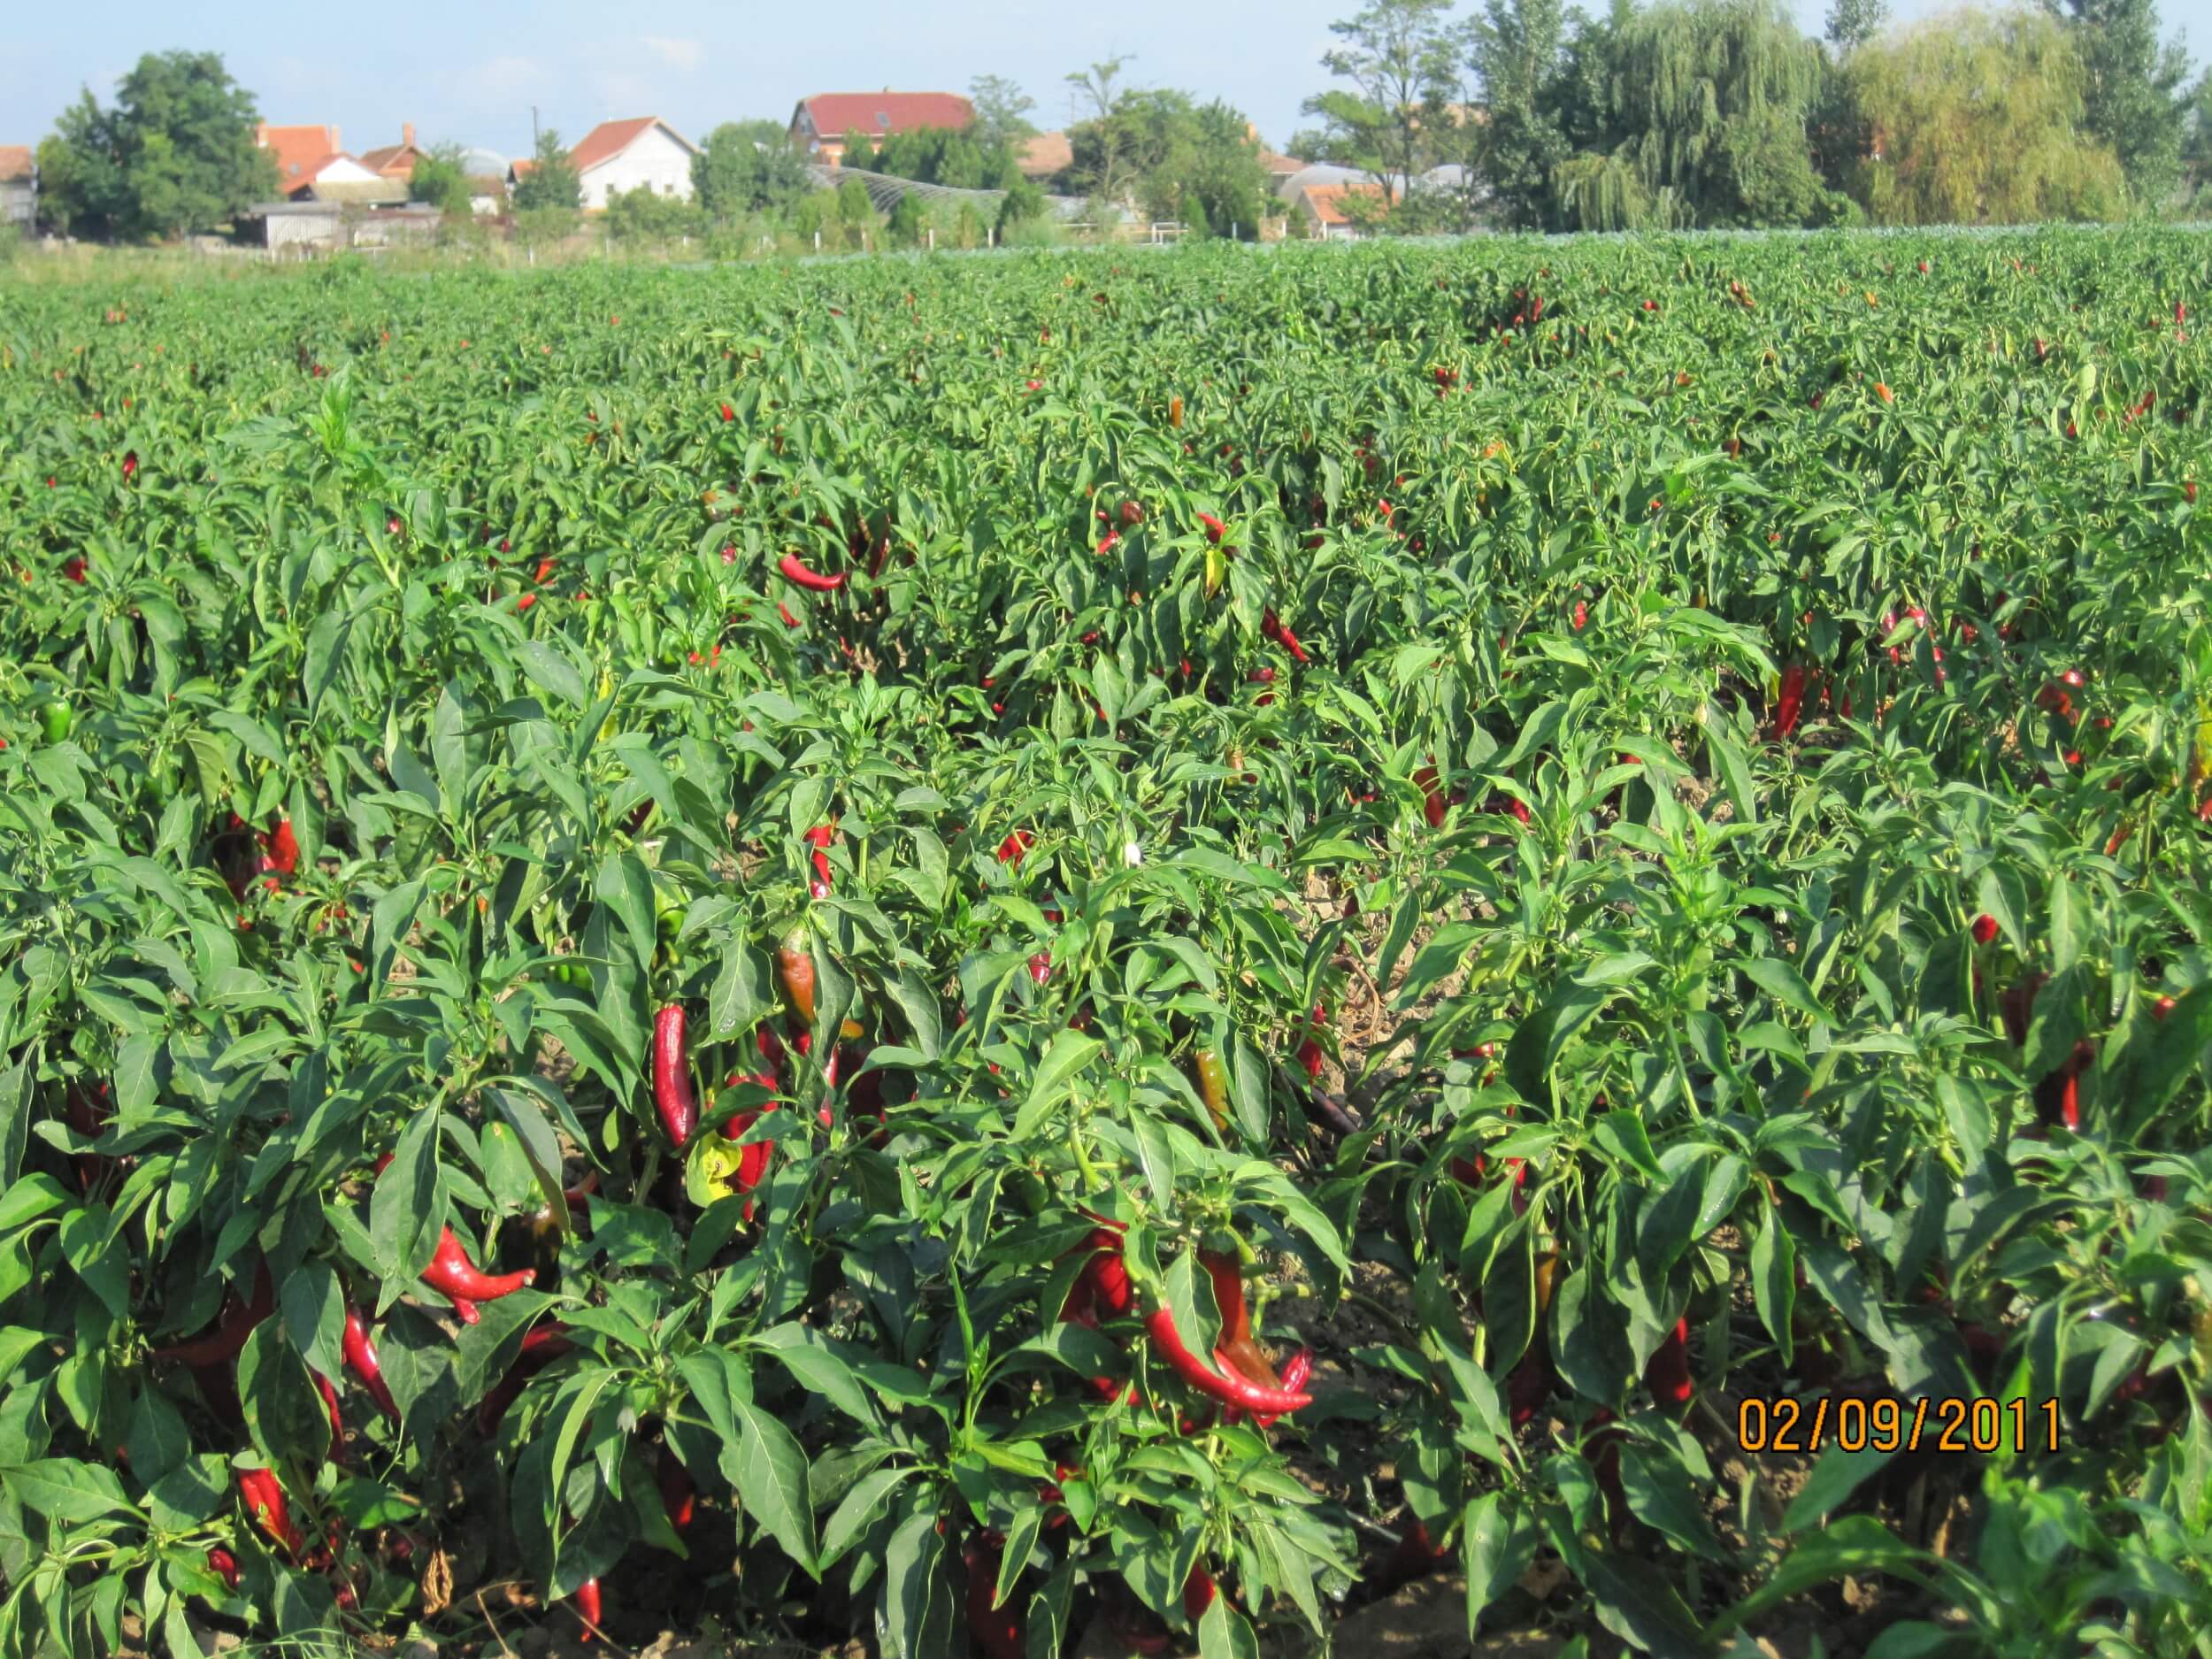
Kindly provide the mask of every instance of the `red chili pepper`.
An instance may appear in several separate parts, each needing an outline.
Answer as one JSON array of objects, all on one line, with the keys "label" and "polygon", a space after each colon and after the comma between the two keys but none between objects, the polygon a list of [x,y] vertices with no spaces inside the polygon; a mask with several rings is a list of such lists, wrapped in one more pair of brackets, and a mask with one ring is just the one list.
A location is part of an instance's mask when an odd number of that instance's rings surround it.
[{"label": "red chili pepper", "polygon": [[1433,762],[1433,757],[1429,757],[1429,763],[1414,772],[1411,781],[1423,792],[1425,818],[1432,829],[1440,829],[1444,823],[1448,803],[1440,786],[1439,774]]},{"label": "red chili pepper", "polygon": [[1186,1616],[1194,1625],[1211,1605],[1216,1597],[1217,1588],[1214,1579],[1203,1567],[1194,1563],[1183,1590],[1182,1601]]},{"label": "red chili pepper", "polygon": [[271,868],[281,875],[289,876],[295,873],[299,861],[299,848],[290,820],[280,818],[273,830],[259,838]]},{"label": "red chili pepper", "polygon": [[1206,531],[1210,542],[1215,545],[1220,545],[1226,528],[1221,521],[1209,513],[1200,512],[1197,516]]},{"label": "red chili pepper", "polygon": [[997,862],[1018,866],[1026,851],[1033,845],[1034,836],[1027,830],[1018,830],[1009,834],[997,849]]},{"label": "red chili pepper", "polygon": [[297,1554],[305,1540],[290,1521],[286,1496],[274,1472],[267,1468],[238,1471],[235,1480],[250,1517],[271,1538],[288,1552]]},{"label": "red chili pepper", "polygon": [[670,1447],[662,1446],[657,1465],[657,1484],[671,1524],[680,1533],[687,1529],[694,1520],[695,1490],[687,1468]]},{"label": "red chili pepper", "polygon": [[207,1553],[207,1562],[209,1568],[223,1578],[227,1586],[234,1591],[238,1588],[242,1580],[242,1573],[234,1554],[223,1546],[211,1547]]},{"label": "red chili pepper", "polygon": [[795,629],[802,626],[800,620],[791,613],[787,605],[779,601],[777,609],[781,618],[787,626]]},{"label": "red chili pepper", "polygon": [[730,404],[725,403],[720,405],[720,415],[723,421],[727,422],[733,421],[735,418],[734,411]]},{"label": "red chili pepper", "polygon": [[[1310,1348],[1300,1347],[1285,1363],[1280,1371],[1280,1384],[1287,1393],[1299,1394],[1305,1392],[1315,1365],[1315,1355]],[[1272,1425],[1282,1414],[1277,1413],[1264,1413],[1253,1416],[1254,1426],[1263,1430]]]},{"label": "red chili pepper", "polygon": [[787,579],[810,591],[822,592],[835,591],[844,586],[847,580],[845,573],[830,576],[811,570],[796,553],[786,553],[779,559],[778,569]]},{"label": "red chili pepper", "polygon": [[2000,923],[1993,915],[1983,913],[1976,917],[1971,925],[1971,935],[1976,944],[1986,946],[1995,939],[2000,930]]},{"label": "red chili pepper", "polygon": [[1192,1386],[1218,1401],[1254,1413],[1287,1414],[1311,1403],[1310,1395],[1269,1387],[1210,1365],[1184,1343],[1170,1310],[1162,1305],[1146,1321],[1149,1334],[1175,1371]]},{"label": "red chili pepper", "polygon": [[653,1082],[656,1103],[662,1121],[674,1146],[680,1148],[687,1145],[698,1123],[699,1110],[692,1087],[686,1052],[686,1013],[680,1004],[670,1004],[658,1010],[654,1023]]},{"label": "red chili pepper", "polygon": [[1682,1318],[1663,1341],[1646,1365],[1645,1380],[1655,1402],[1678,1418],[1686,1411],[1694,1393],[1687,1348],[1688,1329],[1686,1318]]},{"label": "red chili pepper", "polygon": [[593,1639],[602,1623],[603,1609],[601,1588],[597,1578],[592,1578],[578,1586],[570,1598],[584,1628],[579,1639],[580,1642],[588,1642]]},{"label": "red chili pepper", "polygon": [[486,1275],[469,1259],[458,1237],[449,1225],[442,1230],[437,1250],[421,1278],[423,1283],[449,1298],[462,1323],[474,1325],[479,1319],[475,1303],[499,1299],[533,1284],[535,1277],[534,1269],[507,1275]]},{"label": "red chili pepper", "polygon": [[1004,1543],[998,1534],[987,1532],[968,1541],[963,1551],[966,1577],[966,1616],[971,1636],[988,1659],[1024,1659],[1026,1653],[1025,1621],[1010,1598],[1004,1606],[993,1606]]},{"label": "red chili pepper", "polygon": [[1311,1080],[1319,1080],[1325,1064],[1325,1054],[1317,1039],[1307,1037],[1297,1050],[1296,1058]]},{"label": "red chili pepper", "polygon": [[325,1402],[329,1418],[332,1441],[330,1457],[332,1462],[342,1464],[345,1462],[343,1421],[335,1388],[328,1378],[319,1372],[313,1372],[314,1379]]},{"label": "red chili pepper", "polygon": [[1048,950],[1033,954],[1027,961],[1027,970],[1033,982],[1041,987],[1048,982],[1051,971],[1051,957]]},{"label": "red chili pepper", "polygon": [[478,1425],[480,1433],[489,1436],[531,1376],[558,1358],[574,1350],[566,1335],[569,1327],[558,1321],[549,1321],[527,1332],[517,1358],[506,1377],[486,1395],[478,1410]]},{"label": "red chili pepper", "polygon": [[274,1310],[274,1294],[265,1260],[257,1263],[253,1291],[249,1301],[240,1302],[234,1288],[228,1300],[228,1307],[213,1334],[152,1350],[152,1358],[175,1361],[195,1367],[217,1365],[237,1356],[253,1330]]},{"label": "red chili pepper", "polygon": [[1802,665],[1792,664],[1783,670],[1780,680],[1780,688],[1776,718],[1777,736],[1786,740],[1799,722],[1808,672]]},{"label": "red chili pepper", "polygon": [[816,979],[813,963],[803,930],[794,927],[779,944],[775,954],[789,1015],[810,1032],[816,1017]]},{"label": "red chili pepper", "polygon": [[396,1424],[402,1417],[388,1385],[381,1376],[380,1360],[365,1317],[357,1307],[346,1306],[342,1350],[347,1365],[361,1381],[380,1409]]}]

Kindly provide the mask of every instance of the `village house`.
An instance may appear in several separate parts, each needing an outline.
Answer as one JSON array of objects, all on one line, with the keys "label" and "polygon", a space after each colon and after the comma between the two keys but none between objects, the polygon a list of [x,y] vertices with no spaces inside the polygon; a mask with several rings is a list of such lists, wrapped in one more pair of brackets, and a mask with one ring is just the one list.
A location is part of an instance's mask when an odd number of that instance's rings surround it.
[{"label": "village house", "polygon": [[36,199],[36,172],[34,153],[28,146],[0,145],[0,228],[12,226],[27,233],[35,218]]},{"label": "village house", "polygon": [[[459,158],[469,189],[472,211],[480,216],[497,214],[505,208],[509,190],[507,161],[496,153],[479,148],[462,148]],[[401,143],[368,150],[360,157],[361,164],[386,178],[410,183],[417,164],[430,152],[417,143],[414,123],[403,121]]]},{"label": "village house", "polygon": [[569,158],[580,179],[582,206],[588,210],[604,209],[610,196],[648,185],[655,193],[688,201],[692,196],[691,162],[700,149],[658,117],[646,117],[604,122],[592,129],[571,151]]},{"label": "village house", "polygon": [[814,95],[797,103],[788,130],[794,145],[810,159],[833,166],[841,165],[847,133],[858,132],[878,146],[888,134],[929,128],[958,131],[966,129],[974,120],[973,107],[967,98],[942,92],[900,93],[887,89],[880,92]]},{"label": "village house", "polygon": [[1025,141],[1016,149],[1015,157],[1018,169],[1024,178],[1041,184],[1056,178],[1065,172],[1072,164],[1071,142],[1064,131],[1053,131],[1035,134]]},{"label": "village house", "polygon": [[1302,221],[1308,234],[1322,240],[1356,240],[1364,234],[1358,208],[1365,207],[1371,217],[1379,217],[1392,198],[1380,185],[1371,182],[1312,182],[1299,183],[1285,196],[1291,214]]}]

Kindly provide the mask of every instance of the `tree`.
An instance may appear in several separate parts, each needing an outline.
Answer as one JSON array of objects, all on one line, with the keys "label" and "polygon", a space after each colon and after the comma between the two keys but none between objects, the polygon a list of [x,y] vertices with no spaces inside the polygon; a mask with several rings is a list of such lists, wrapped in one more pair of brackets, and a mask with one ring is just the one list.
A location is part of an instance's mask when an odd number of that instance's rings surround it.
[{"label": "tree", "polygon": [[444,145],[419,156],[410,177],[409,195],[412,201],[435,206],[448,216],[466,216],[472,212],[471,192],[459,145]]},{"label": "tree", "polygon": [[42,207],[51,221],[84,234],[134,240],[218,229],[250,204],[273,195],[279,180],[273,158],[254,142],[258,116],[253,96],[233,81],[218,54],[175,51],[145,55],[118,85],[115,106],[104,111],[88,88],[57,122],[56,133],[40,147]]},{"label": "tree", "polygon": [[[2181,210],[2193,216],[2202,211],[2204,204],[2212,197],[2212,71],[2199,77],[2190,93],[2190,107],[2181,149],[2182,188]],[[44,167],[44,149],[41,147],[41,167]]]},{"label": "tree", "polygon": [[1086,122],[1071,124],[1069,134],[1071,149],[1076,145],[1078,130],[1088,127],[1098,141],[1088,161],[1070,167],[1079,188],[1107,202],[1118,203],[1130,185],[1129,172],[1118,148],[1119,135],[1111,127],[1111,119],[1122,96],[1117,84],[1129,58],[1119,55],[1092,64],[1086,72],[1069,73],[1064,77],[1079,104],[1088,104],[1091,112]]},{"label": "tree", "polygon": [[840,162],[841,166],[864,170],[872,169],[877,152],[875,146],[869,136],[856,128],[849,128],[843,136]]},{"label": "tree", "polygon": [[910,248],[922,243],[927,227],[926,211],[917,193],[908,192],[902,195],[894,205],[886,223],[886,235],[894,245]]},{"label": "tree", "polygon": [[976,114],[972,132],[979,144],[987,150],[995,147],[1014,148],[1037,131],[1025,118],[1035,104],[1012,80],[995,75],[982,75],[970,81],[970,100]]},{"label": "tree", "polygon": [[611,238],[632,242],[664,242],[703,233],[706,227],[705,216],[695,204],[672,194],[655,191],[649,183],[641,183],[627,192],[611,192],[607,198],[606,225]]},{"label": "tree", "polygon": [[1010,187],[1001,200],[995,224],[996,232],[1002,240],[1010,230],[1042,219],[1048,206],[1042,188],[1024,178]]},{"label": "tree", "polygon": [[1197,107],[1187,92],[1148,89],[1120,93],[1106,116],[1073,126],[1068,134],[1073,158],[1070,171],[1079,188],[1103,201],[1137,205],[1155,219],[1183,218],[1187,197],[1202,204],[1205,221],[1215,227],[1256,224],[1263,210],[1269,181],[1244,114],[1219,100]]},{"label": "tree", "polygon": [[1866,43],[1879,33],[1888,19],[1887,0],[1832,0],[1825,21],[1825,38],[1846,54]]},{"label": "tree", "polygon": [[1325,122],[1321,147],[1333,157],[1367,171],[1394,196],[1403,195],[1424,163],[1428,132],[1451,119],[1446,109],[1459,50],[1448,19],[1451,0],[1372,0],[1364,11],[1329,27],[1345,44],[1325,53],[1321,62],[1333,76],[1351,82],[1353,90],[1329,90],[1307,100],[1302,109]]},{"label": "tree", "polygon": [[875,158],[874,170],[889,175],[957,188],[979,189],[1007,188],[1020,174],[1011,150],[1002,141],[986,145],[965,131],[923,127],[887,135]]},{"label": "tree", "polygon": [[532,168],[518,180],[513,201],[518,211],[549,209],[577,210],[581,204],[580,179],[556,130],[549,127],[538,136]]},{"label": "tree", "polygon": [[[1620,134],[1610,157],[1634,177],[1633,190],[1621,173],[1577,158],[1579,164],[1555,180],[1562,200],[1640,212],[1632,222],[1682,227],[1765,227],[1813,223],[1827,213],[1826,195],[1813,168],[1806,133],[1808,113],[1823,90],[1824,60],[1818,46],[1801,35],[1779,0],[1673,0],[1635,13],[1618,27],[1612,47],[1613,119]],[[1599,227],[1579,209],[1571,218],[1588,228]]]},{"label": "tree", "polygon": [[2156,0],[2043,0],[2047,11],[2065,21],[2081,67],[2085,127],[2116,153],[2132,188],[2146,204],[2161,204],[2172,193],[2180,178],[2180,157],[2189,105],[2187,55],[2178,42],[2161,45]]},{"label": "tree", "polygon": [[1489,187],[1507,223],[1532,228],[1548,221],[1551,173],[1569,154],[1569,141],[1547,98],[1563,73],[1569,18],[1561,0],[1486,0],[1485,10],[1470,22],[1463,39],[1467,61],[1476,81],[1481,113],[1472,165]]},{"label": "tree", "polygon": [[811,192],[814,181],[784,128],[772,121],[726,122],[714,128],[690,165],[695,197],[704,215],[724,224],[745,216],[781,211]]},{"label": "tree", "polygon": [[1870,137],[1870,152],[1855,168],[1854,193],[1877,221],[1889,224],[1996,223],[2112,217],[2123,211],[2127,195],[2124,169],[2111,148],[2083,132],[2083,71],[2068,31],[2043,15],[2016,13],[1995,17],[1969,12],[1934,19],[1863,47],[1849,63],[1855,98]]}]

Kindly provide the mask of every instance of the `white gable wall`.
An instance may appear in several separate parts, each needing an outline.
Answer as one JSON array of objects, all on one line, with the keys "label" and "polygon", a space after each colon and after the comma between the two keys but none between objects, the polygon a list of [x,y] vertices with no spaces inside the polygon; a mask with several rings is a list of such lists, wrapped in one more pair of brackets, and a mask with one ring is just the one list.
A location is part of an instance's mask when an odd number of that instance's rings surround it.
[{"label": "white gable wall", "polygon": [[663,127],[657,124],[642,133],[623,151],[580,174],[582,205],[588,209],[603,209],[610,194],[630,191],[641,184],[649,184],[656,194],[689,200],[692,196],[690,165],[692,153]]},{"label": "white gable wall", "polygon": [[378,181],[380,174],[346,156],[339,156],[333,158],[324,166],[311,174],[303,173],[294,185],[308,182],[311,177],[313,182],[332,184],[345,183],[373,183]]}]

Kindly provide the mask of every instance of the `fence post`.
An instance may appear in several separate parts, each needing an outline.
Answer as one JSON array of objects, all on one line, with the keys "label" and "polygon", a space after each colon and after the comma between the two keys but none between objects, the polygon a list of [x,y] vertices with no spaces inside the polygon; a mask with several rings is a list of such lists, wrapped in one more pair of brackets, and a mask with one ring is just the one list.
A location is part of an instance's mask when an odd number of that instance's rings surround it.
[{"label": "fence post", "polygon": [[1238,222],[1233,220],[1231,240],[1234,241],[1239,240],[1239,227]]},{"label": "fence post", "polygon": [[814,249],[815,253],[818,255],[821,249],[821,234],[818,229],[813,233]]},{"label": "fence post", "polygon": [[930,251],[934,251],[934,230],[933,226],[928,228],[928,248]]}]

